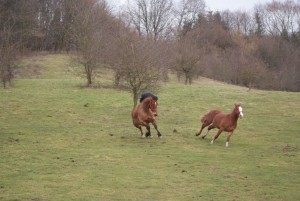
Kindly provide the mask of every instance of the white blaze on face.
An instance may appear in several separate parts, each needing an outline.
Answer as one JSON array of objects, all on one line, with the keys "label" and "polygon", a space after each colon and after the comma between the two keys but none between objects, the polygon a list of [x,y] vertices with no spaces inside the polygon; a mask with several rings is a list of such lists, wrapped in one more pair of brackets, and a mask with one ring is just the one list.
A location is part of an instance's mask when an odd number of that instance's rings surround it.
[{"label": "white blaze on face", "polygon": [[243,118],[243,112],[242,111],[243,109],[240,105],[239,108],[240,116],[239,114],[240,118]]}]

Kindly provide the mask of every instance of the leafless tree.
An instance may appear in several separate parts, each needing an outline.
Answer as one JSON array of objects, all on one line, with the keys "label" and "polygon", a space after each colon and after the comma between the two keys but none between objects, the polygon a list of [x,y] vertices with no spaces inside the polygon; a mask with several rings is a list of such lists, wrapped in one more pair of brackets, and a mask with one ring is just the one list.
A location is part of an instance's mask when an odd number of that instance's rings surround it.
[{"label": "leafless tree", "polygon": [[116,44],[117,46],[115,54],[114,63],[115,76],[115,80],[122,83],[131,93],[133,95],[133,99],[134,107],[137,103],[138,99],[140,95],[144,92],[150,91],[154,93],[157,93],[160,87],[160,80],[162,80],[162,68],[163,58],[160,54],[160,48],[159,43],[151,40],[144,39],[132,32],[122,33],[119,38]]},{"label": "leafless tree", "polygon": [[168,34],[169,26],[170,28],[172,17],[171,19],[172,0],[131,0],[128,9],[128,13],[130,21],[134,26],[138,32],[140,36],[145,35],[149,38],[156,40],[162,37],[164,37]]},{"label": "leafless tree", "polygon": [[76,46],[78,52],[78,56],[79,62],[84,68],[84,72],[86,76],[88,86],[92,85],[95,75],[97,67],[99,67],[104,58],[106,45],[108,45],[109,41],[106,37],[109,37],[110,17],[105,1],[100,2],[96,0],[80,0],[76,1],[73,1],[72,7],[74,18],[72,26],[72,37]]},{"label": "leafless tree", "polygon": [[299,31],[299,25],[300,17],[299,13],[300,11],[299,9],[300,5],[295,2],[290,0],[286,0],[285,2],[277,1],[273,1],[269,3],[268,3],[261,7],[260,13],[262,14],[264,25],[269,34],[276,36],[280,35],[285,32],[290,33],[294,33],[298,31]]},{"label": "leafless tree", "polygon": [[205,15],[205,8],[206,6],[204,1],[202,0],[180,0],[176,5],[174,8],[174,15],[176,20],[177,32],[181,32],[180,31],[186,23],[191,23],[191,26],[194,26],[197,22],[199,20],[199,16],[202,15],[202,16]]},{"label": "leafless tree", "polygon": [[263,20],[262,15],[260,12],[261,9],[258,8],[261,6],[257,6],[256,8],[255,6],[254,13],[254,28],[253,33],[258,36],[262,36],[265,32],[265,28],[263,24]]},{"label": "leafless tree", "polygon": [[7,24],[2,27],[1,26],[0,35],[0,74],[1,80],[0,80],[3,85],[4,88],[7,88],[9,84],[10,85],[12,80],[14,76],[14,72],[16,68],[16,64],[17,52],[19,44],[13,41],[13,35],[12,31],[13,25],[14,24],[10,25]]},{"label": "leafless tree", "polygon": [[202,53],[196,45],[194,40],[189,36],[185,36],[185,37],[180,39],[178,42],[176,50],[176,62],[174,66],[178,79],[180,79],[181,75],[184,75],[185,80],[185,84],[192,84],[193,79],[198,76],[200,71],[199,62]]},{"label": "leafless tree", "polygon": [[0,2],[0,81],[3,85],[4,88],[8,87],[11,83],[14,76],[14,72],[16,67],[16,63],[17,55],[19,51],[20,43],[20,36],[17,27],[19,25],[20,13],[16,12],[15,8],[17,4],[16,2]]},{"label": "leafless tree", "polygon": [[243,35],[248,35],[254,32],[254,21],[251,15],[248,13],[244,11],[236,11],[232,12],[228,10],[221,13],[222,19],[230,30],[239,32],[245,34]]},{"label": "leafless tree", "polygon": [[255,37],[245,40],[243,35],[237,34],[234,39],[236,46],[224,52],[225,61],[228,66],[226,66],[226,74],[231,83],[248,87],[250,91],[253,87],[257,87],[257,81],[261,78],[262,74],[267,70],[266,65],[261,57],[257,55],[258,46],[257,45],[259,40]]},{"label": "leafless tree", "polygon": [[258,40],[257,44],[258,48],[257,51],[257,55],[259,55],[265,63],[267,67],[267,70],[264,76],[265,79],[260,80],[261,87],[265,89],[282,90],[295,91],[299,91],[299,81],[300,83],[299,75],[300,67],[300,62],[299,58],[300,52],[299,48],[293,44],[279,37],[275,38],[270,36],[266,36]]}]

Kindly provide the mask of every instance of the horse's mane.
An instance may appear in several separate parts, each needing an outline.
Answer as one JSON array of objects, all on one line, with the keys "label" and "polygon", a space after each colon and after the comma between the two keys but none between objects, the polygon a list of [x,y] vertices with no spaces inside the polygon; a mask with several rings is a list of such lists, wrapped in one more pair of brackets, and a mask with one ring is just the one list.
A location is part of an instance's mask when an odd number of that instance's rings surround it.
[{"label": "horse's mane", "polygon": [[145,99],[149,97],[152,97],[154,101],[155,100],[159,100],[157,99],[159,98],[151,93],[145,93],[141,95],[140,99],[140,103]]}]

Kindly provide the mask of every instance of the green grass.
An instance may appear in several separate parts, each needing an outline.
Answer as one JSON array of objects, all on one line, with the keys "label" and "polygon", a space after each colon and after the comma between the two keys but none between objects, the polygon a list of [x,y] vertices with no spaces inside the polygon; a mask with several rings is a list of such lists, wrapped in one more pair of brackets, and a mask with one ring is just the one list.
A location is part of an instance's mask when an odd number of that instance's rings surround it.
[{"label": "green grass", "polygon": [[[26,59],[22,64],[30,69],[33,67],[38,70],[37,76],[17,80],[12,88],[5,90],[0,88],[0,200],[33,200],[37,201],[52,200],[170,200],[296,200],[300,200],[300,156],[299,138],[300,122],[300,93],[294,93],[253,90],[249,91],[245,88],[229,85],[202,78],[189,87],[178,83],[172,75],[169,83],[164,84],[159,96],[159,116],[156,120],[164,139],[160,140],[155,136],[151,139],[141,139],[139,132],[132,124],[130,114],[133,103],[131,95],[124,91],[112,89],[111,72],[106,69],[98,80],[100,88],[90,89],[79,87],[85,84],[85,79],[73,75],[74,68],[70,66],[68,55],[45,55]],[[245,119],[239,120],[237,129],[232,137],[228,148],[225,148],[225,132],[210,146],[210,140],[216,129],[204,140],[194,136],[200,127],[200,117],[211,109],[221,109],[230,113],[235,102],[243,103]]]}]

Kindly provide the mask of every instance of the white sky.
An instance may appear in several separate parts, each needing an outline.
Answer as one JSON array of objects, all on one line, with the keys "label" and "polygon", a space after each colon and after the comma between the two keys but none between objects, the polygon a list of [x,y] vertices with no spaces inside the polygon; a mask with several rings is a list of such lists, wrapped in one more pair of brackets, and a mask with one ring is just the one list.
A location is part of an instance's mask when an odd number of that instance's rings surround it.
[{"label": "white sky", "polygon": [[[272,2],[272,0],[205,0],[206,5],[208,10],[217,11],[221,11],[229,9],[231,11],[240,10],[244,11],[248,11],[254,8],[255,5],[260,4],[264,4],[268,2]],[[106,1],[116,9],[121,8],[123,8],[121,7],[127,4],[127,0],[108,0]],[[284,2],[286,0],[280,0],[280,1]]]},{"label": "white sky", "polygon": [[260,4],[264,4],[268,2],[270,2],[273,0],[206,0],[206,5],[209,10],[216,11],[221,11],[229,9],[231,11],[240,10],[247,11],[253,9],[255,5]]}]

